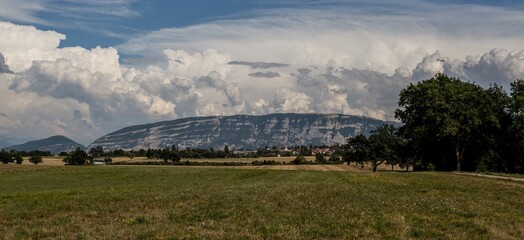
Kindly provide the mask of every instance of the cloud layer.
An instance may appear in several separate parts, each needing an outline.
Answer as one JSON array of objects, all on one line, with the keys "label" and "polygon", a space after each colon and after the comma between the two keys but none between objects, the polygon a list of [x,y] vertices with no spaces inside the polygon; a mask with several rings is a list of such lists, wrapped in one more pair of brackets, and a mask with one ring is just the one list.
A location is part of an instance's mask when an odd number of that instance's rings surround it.
[{"label": "cloud layer", "polygon": [[41,17],[42,13],[50,14],[51,13],[56,16],[64,17],[68,19],[72,22],[78,23],[82,21],[90,21],[106,19],[111,16],[118,17],[132,17],[140,14],[130,8],[131,3],[137,0],[114,0],[110,1],[96,0],[85,0],[81,1],[71,0],[0,0],[0,19],[4,19],[8,20],[34,24],[39,24],[51,26],[62,25],[67,25],[67,22],[56,21],[45,19]]},{"label": "cloud layer", "polygon": [[[524,78],[524,50],[520,49],[524,33],[521,27],[524,23],[521,12],[500,8],[470,5],[465,10],[456,5],[437,6],[419,1],[410,1],[409,4],[392,2],[397,12],[382,11],[377,13],[366,5],[354,10],[350,8],[334,9],[284,9],[259,12],[252,16],[212,22],[181,28],[164,29],[140,35],[115,48],[105,48],[59,47],[65,35],[52,31],[43,31],[33,27],[0,22],[0,94],[4,103],[0,107],[0,135],[38,138],[58,134],[69,136],[86,144],[108,132],[133,124],[194,116],[288,112],[344,113],[392,120],[399,91],[408,84],[430,77],[439,71],[481,84],[497,83],[506,86],[518,78]],[[121,59],[122,53],[144,58]],[[421,10],[434,17],[429,19]]]}]

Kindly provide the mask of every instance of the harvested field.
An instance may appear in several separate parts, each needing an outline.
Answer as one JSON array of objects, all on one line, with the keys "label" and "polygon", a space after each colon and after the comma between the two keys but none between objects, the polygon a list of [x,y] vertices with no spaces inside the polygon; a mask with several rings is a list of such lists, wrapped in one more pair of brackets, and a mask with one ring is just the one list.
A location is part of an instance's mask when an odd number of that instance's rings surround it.
[{"label": "harvested field", "polygon": [[[64,166],[63,157],[53,156],[44,156],[46,157],[42,157],[43,162],[38,165],[51,166]],[[33,164],[29,162],[29,157],[25,157],[23,162],[22,165],[33,165]]]}]

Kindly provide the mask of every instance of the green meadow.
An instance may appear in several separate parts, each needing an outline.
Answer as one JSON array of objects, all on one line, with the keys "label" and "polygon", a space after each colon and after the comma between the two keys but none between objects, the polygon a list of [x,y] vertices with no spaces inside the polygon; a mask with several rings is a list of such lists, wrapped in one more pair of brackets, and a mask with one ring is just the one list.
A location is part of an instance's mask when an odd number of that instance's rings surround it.
[{"label": "green meadow", "polygon": [[0,165],[0,237],[4,239],[352,239],[521,239],[524,234],[524,183],[520,182],[436,172],[367,172],[285,171],[279,170],[160,166],[30,166]]}]

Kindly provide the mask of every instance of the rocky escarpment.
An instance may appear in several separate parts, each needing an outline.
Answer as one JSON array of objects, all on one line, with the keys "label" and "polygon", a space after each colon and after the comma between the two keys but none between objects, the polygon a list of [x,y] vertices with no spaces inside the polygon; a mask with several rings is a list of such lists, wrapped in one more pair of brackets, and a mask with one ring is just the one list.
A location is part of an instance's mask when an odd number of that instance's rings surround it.
[{"label": "rocky escarpment", "polygon": [[325,145],[344,144],[348,137],[361,133],[366,134],[384,124],[384,121],[363,117],[338,114],[272,114],[259,116],[243,115],[227,116],[195,117],[127,127],[118,131],[106,135],[93,142],[88,148],[101,146],[105,149],[154,149],[170,147],[174,145],[180,148],[221,148],[226,144],[232,149],[253,149],[266,146],[276,146],[280,147],[304,145]]}]

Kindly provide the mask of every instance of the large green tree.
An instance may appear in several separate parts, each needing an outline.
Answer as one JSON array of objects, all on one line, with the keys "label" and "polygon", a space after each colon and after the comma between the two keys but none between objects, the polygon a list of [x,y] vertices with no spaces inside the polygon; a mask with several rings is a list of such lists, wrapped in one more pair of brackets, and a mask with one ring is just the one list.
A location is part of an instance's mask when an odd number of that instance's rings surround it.
[{"label": "large green tree", "polygon": [[83,150],[81,148],[77,148],[72,154],[64,159],[64,162],[71,165],[81,165],[85,164],[88,158],[88,154]]},{"label": "large green tree", "polygon": [[419,82],[415,84],[411,84],[400,92],[399,108],[395,112],[396,118],[400,119],[404,125],[401,129],[402,134],[405,138],[416,142],[420,146],[424,145],[423,150],[426,155],[435,154],[435,151],[444,150],[436,154],[444,159],[449,158],[450,154],[454,155],[456,167],[458,171],[462,170],[463,157],[474,130],[478,128],[482,122],[481,110],[482,106],[481,97],[484,93],[483,89],[477,85],[469,82],[464,82],[457,78],[453,78],[441,73],[437,73],[433,78]]},{"label": "large green tree", "polygon": [[370,157],[371,153],[370,144],[367,137],[362,134],[359,134],[355,136],[348,138],[348,143],[344,146],[343,160],[349,163],[353,162],[359,164],[364,164]]},{"label": "large green tree", "polygon": [[509,153],[507,157],[508,161],[506,161],[508,170],[510,172],[524,173],[524,80],[517,80],[511,84],[511,94],[510,111],[512,119],[512,124],[510,128],[509,133],[511,139],[507,143],[507,148],[506,152]]},{"label": "large green tree", "polygon": [[355,136],[348,139],[348,143],[346,149],[345,161],[359,163],[357,164],[369,163],[372,167],[373,172],[376,172],[378,166],[384,163],[387,163],[393,165],[397,164],[399,159],[399,147],[401,146],[402,140],[397,133],[397,128],[391,125],[384,125],[371,132],[371,136],[367,137],[361,134]]},{"label": "large green tree", "polygon": [[465,159],[465,170],[472,171],[495,171],[500,172],[507,168],[505,162],[506,156],[506,143],[511,140],[508,138],[512,135],[509,129],[512,123],[511,116],[509,110],[510,102],[510,98],[501,86],[493,85],[486,89],[483,94],[478,96],[481,108],[479,110],[482,124],[471,132],[471,141],[469,145],[469,157]]},{"label": "large green tree", "polygon": [[371,154],[371,158],[368,160],[372,166],[374,172],[376,171],[378,166],[384,163],[388,163],[390,165],[397,165],[399,157],[398,152],[401,141],[397,134],[397,130],[394,126],[386,124],[380,127],[373,131],[369,138]]}]

